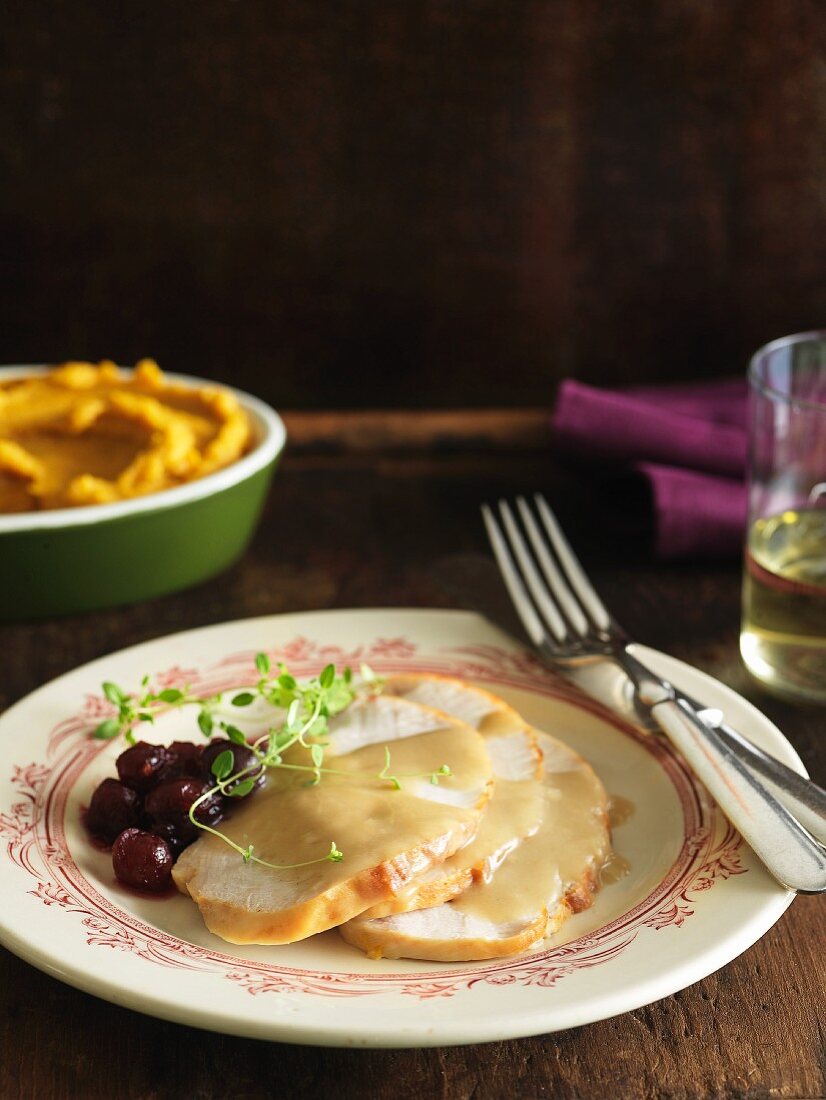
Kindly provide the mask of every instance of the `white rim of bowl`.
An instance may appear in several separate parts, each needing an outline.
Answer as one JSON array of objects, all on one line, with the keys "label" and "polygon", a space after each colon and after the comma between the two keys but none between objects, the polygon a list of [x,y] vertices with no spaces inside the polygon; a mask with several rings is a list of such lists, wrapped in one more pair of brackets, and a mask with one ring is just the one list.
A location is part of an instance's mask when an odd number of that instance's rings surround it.
[{"label": "white rim of bowl", "polygon": [[[193,376],[163,372],[171,381],[195,387],[201,386],[220,387],[232,393],[250,416],[259,437],[258,442],[250,453],[218,471],[182,485],[122,501],[105,504],[31,512],[0,515],[0,534],[88,525],[124,518],[137,514],[164,510],[199,500],[237,484],[265,467],[283,451],[287,438],[286,428],[280,416],[262,400],[231,386]],[[11,378],[46,374],[49,368],[43,364],[31,365],[12,365],[0,367],[0,382]]]}]

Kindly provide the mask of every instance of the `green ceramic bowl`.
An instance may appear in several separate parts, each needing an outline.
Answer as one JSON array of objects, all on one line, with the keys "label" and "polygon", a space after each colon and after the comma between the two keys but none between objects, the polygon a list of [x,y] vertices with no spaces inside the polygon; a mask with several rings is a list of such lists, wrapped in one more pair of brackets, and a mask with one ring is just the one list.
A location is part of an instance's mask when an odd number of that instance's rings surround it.
[{"label": "green ceramic bowl", "polygon": [[[250,418],[257,440],[252,452],[226,468],[182,486],[130,500],[94,506],[0,516],[0,621],[49,617],[130,603],[175,591],[196,584],[225,569],[243,553],[254,533],[277,462],[287,440],[283,420],[265,403],[238,390],[233,391]],[[41,372],[39,367],[0,367],[0,381]],[[169,375],[172,380],[195,386],[215,384],[187,376]]]}]

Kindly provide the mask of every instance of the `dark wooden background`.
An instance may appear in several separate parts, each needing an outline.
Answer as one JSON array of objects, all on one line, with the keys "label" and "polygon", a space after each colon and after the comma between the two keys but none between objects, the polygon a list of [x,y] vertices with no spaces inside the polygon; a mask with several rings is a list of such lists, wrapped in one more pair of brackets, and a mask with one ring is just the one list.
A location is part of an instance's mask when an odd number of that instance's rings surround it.
[{"label": "dark wooden background", "polygon": [[154,355],[167,367],[235,382],[284,407],[548,404],[556,380],[567,374],[604,383],[734,373],[761,341],[824,322],[826,313],[826,18],[819,0],[664,0],[624,4],[593,0],[214,0],[126,6],[95,0],[9,0],[4,9],[0,137],[0,361]]}]

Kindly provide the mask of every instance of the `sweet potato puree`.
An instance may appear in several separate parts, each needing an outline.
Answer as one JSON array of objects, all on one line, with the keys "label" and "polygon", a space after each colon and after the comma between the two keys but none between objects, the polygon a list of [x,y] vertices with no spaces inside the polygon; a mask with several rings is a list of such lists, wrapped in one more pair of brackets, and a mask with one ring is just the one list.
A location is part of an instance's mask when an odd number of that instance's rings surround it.
[{"label": "sweet potato puree", "polygon": [[0,512],[9,513],[106,503],[156,492],[205,476],[237,460],[250,448],[251,434],[248,418],[232,393],[216,386],[188,387],[168,381],[153,360],[141,360],[132,372],[121,371],[114,363],[66,363],[41,376],[27,376],[0,383]]}]

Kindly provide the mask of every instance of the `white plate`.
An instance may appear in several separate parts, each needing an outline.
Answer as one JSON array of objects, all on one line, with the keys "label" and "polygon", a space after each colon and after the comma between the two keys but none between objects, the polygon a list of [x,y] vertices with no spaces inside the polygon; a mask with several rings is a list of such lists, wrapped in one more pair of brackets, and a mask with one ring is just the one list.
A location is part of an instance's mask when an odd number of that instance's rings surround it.
[{"label": "white plate", "polygon": [[[255,1037],[324,1045],[419,1046],[482,1042],[543,1033],[588,1023],[650,1003],[705,977],[744,951],[773,925],[793,898],[770,877],[662,739],[642,735],[593,706],[573,701],[568,690],[501,632],[473,614],[446,611],[364,610],[277,616],[229,623],[158,639],[93,662],[41,688],[0,717],[3,774],[0,778],[0,939],[12,951],[55,977],[118,1004],[185,1024]],[[157,686],[188,682],[215,690],[251,682],[254,654],[263,648],[301,677],[316,673],[325,663],[369,663],[377,672],[432,670],[480,682],[516,705],[533,724],[563,738],[592,762],[609,792],[634,802],[634,814],[615,830],[615,847],[631,864],[627,877],[602,889],[593,908],[570,919],[555,939],[522,956],[492,962],[445,964],[369,960],[333,932],[287,947],[237,948],[207,933],[195,906],[185,898],[147,899],[121,889],[114,880],[108,854],[91,847],[80,823],[80,811],[100,777],[114,773],[114,759],[121,747],[88,739],[88,731],[112,710],[99,691],[104,678],[134,691],[146,672]],[[680,662],[649,651],[650,663],[684,689],[725,712],[734,725],[791,767],[804,771],[791,746],[768,720],[732,691]],[[194,716],[177,711],[160,720],[155,736],[164,742],[192,732]]]}]

